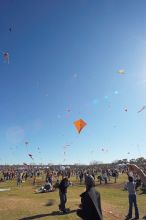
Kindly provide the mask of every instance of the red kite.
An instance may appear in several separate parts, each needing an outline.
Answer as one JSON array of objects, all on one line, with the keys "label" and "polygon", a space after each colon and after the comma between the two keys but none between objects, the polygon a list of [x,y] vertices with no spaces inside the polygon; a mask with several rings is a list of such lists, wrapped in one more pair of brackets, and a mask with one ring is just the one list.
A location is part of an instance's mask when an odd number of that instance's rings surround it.
[{"label": "red kite", "polygon": [[79,134],[83,128],[87,125],[86,122],[81,119],[80,119],[76,121],[75,120],[74,124],[78,132]]}]

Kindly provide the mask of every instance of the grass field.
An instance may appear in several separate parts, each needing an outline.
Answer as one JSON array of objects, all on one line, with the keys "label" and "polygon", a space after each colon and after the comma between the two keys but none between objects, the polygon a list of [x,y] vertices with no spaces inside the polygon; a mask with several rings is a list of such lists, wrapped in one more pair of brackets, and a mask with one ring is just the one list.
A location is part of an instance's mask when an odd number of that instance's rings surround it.
[{"label": "grass field", "polygon": [[[34,188],[30,181],[23,183],[23,187],[16,187],[16,183],[15,181],[0,183],[0,188],[11,188],[11,190],[6,192],[0,192],[0,220],[27,220],[31,219],[50,220],[77,220],[81,219],[77,217],[75,211],[80,203],[80,195],[85,189],[84,185],[80,185],[76,182],[74,178],[72,178],[74,185],[68,188],[68,199],[66,207],[70,208],[71,212],[69,214],[63,215],[58,211],[59,198],[58,194],[58,190],[49,193],[35,194],[36,185]],[[98,181],[95,188],[101,193],[102,211],[103,209],[104,220],[115,220],[119,219],[123,220],[127,213],[128,207],[128,193],[125,191],[123,191],[123,184],[127,179],[126,175],[121,175],[118,180],[116,184],[112,179],[110,184],[106,184],[99,185]],[[140,215],[140,220],[146,214],[145,203],[146,199],[146,195],[142,194],[141,190],[137,190],[137,196],[138,204]],[[38,178],[37,183],[37,187],[40,187],[41,182]],[[53,201],[53,205],[48,205],[48,200]]]}]

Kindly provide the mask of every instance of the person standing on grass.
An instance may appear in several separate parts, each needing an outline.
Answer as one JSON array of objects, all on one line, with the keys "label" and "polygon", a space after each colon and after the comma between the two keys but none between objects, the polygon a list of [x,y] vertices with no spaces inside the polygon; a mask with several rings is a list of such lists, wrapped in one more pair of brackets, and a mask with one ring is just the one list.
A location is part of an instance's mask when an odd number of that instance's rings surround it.
[{"label": "person standing on grass", "polygon": [[137,204],[136,195],[136,183],[134,181],[132,176],[129,176],[128,178],[129,182],[127,182],[126,188],[127,188],[129,195],[129,209],[128,214],[125,219],[126,220],[128,220],[132,218],[132,209],[134,203],[135,213],[135,218],[133,219],[136,219],[134,220],[139,219],[139,212]]},{"label": "person standing on grass", "polygon": [[103,220],[102,212],[101,207],[100,193],[95,190],[95,183],[94,179],[91,175],[87,175],[85,178],[86,191],[81,194],[81,200],[80,209],[77,210],[77,214],[81,219],[86,220]]},{"label": "person standing on grass", "polygon": [[22,182],[21,175],[22,174],[18,171],[16,175],[16,178],[17,186],[20,187]]},{"label": "person standing on grass", "polygon": [[[146,187],[146,176],[142,169],[140,169],[137,165],[133,164],[129,164],[128,166],[130,172],[131,171],[138,174],[141,180]],[[142,219],[146,219],[146,215],[144,216],[143,217]]]},{"label": "person standing on grass", "polygon": [[60,183],[59,186],[59,195],[60,199],[59,210],[63,212],[65,215],[67,213],[67,209],[66,209],[65,205],[67,201],[67,189],[69,185],[69,182],[67,177],[64,177]]}]

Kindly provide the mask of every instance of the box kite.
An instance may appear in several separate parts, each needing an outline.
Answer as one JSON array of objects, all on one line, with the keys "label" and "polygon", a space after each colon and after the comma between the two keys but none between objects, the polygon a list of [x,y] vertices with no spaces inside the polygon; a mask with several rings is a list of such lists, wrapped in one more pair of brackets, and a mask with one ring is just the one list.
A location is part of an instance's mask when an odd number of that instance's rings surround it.
[{"label": "box kite", "polygon": [[83,128],[87,125],[86,122],[81,119],[80,119],[76,121],[75,120],[74,124],[78,132],[79,134]]}]

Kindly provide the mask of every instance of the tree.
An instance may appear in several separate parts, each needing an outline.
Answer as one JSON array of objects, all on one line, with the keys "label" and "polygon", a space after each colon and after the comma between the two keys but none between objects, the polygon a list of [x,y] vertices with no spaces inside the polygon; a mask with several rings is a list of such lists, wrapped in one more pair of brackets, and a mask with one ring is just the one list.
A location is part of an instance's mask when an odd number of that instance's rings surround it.
[{"label": "tree", "polygon": [[135,164],[136,163],[136,159],[132,158],[134,159],[132,159],[128,162],[131,164]]},{"label": "tree", "polygon": [[145,157],[141,157],[136,159],[136,163],[139,165],[144,164],[146,161],[144,158]]}]

